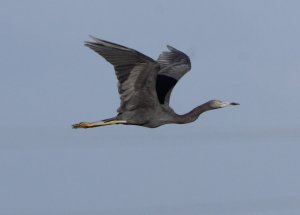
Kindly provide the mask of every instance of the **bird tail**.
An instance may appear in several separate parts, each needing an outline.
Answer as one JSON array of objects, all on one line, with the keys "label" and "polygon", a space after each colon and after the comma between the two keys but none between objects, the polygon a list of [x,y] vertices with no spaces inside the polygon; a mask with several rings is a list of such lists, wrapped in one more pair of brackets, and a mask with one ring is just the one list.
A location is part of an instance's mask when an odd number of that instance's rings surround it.
[{"label": "bird tail", "polygon": [[125,124],[128,122],[124,120],[119,120],[115,118],[117,117],[112,117],[114,118],[105,119],[100,121],[92,122],[81,122],[73,125],[71,126],[75,129],[80,128],[90,128],[102,126],[118,124]]}]

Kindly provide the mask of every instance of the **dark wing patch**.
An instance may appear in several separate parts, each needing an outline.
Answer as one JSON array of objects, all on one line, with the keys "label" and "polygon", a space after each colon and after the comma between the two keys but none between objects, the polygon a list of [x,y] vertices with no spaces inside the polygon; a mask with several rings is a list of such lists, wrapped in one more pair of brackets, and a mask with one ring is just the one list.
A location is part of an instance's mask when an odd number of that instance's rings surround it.
[{"label": "dark wing patch", "polygon": [[164,104],[165,103],[165,99],[169,91],[173,89],[177,82],[177,80],[171,77],[166,76],[162,75],[158,75],[157,77],[156,84],[156,90],[157,94],[160,104]]},{"label": "dark wing patch", "polygon": [[158,76],[160,76],[157,81],[156,86],[158,96],[161,104],[165,104],[169,105],[169,102],[172,91],[176,84],[180,79],[183,76],[191,69],[191,63],[189,57],[184,53],[168,45],[167,47],[169,50],[162,53],[157,60],[161,67],[161,69],[158,73]]}]

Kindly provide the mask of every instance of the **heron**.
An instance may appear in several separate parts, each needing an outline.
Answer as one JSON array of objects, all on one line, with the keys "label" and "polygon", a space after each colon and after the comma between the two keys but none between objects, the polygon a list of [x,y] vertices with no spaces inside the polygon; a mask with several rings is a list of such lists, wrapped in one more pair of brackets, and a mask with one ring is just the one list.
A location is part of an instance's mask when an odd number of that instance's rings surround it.
[{"label": "heron", "polygon": [[161,52],[157,60],[155,60],[135,50],[127,47],[91,36],[93,42],[85,42],[85,45],[100,55],[113,66],[118,80],[118,90],[120,97],[120,106],[117,110],[118,114],[111,118],[93,122],[82,122],[72,125],[75,128],[91,128],[101,126],[120,124],[141,126],[151,128],[155,128],[167,124],[184,124],[193,122],[203,113],[207,111],[240,104],[233,102],[226,102],[218,100],[211,100],[193,109],[188,113],[181,115],[176,113],[169,105],[171,93],[177,83],[187,72],[191,70],[191,63],[189,58],[186,54],[167,44],[168,51]]}]

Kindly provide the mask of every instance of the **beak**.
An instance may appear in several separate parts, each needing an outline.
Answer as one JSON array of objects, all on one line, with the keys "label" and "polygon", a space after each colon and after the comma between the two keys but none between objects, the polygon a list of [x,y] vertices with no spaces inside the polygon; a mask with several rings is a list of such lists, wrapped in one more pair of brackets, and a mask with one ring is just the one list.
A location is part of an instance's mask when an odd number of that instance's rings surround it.
[{"label": "beak", "polygon": [[233,102],[223,102],[221,105],[222,109],[224,107],[235,105],[241,105],[239,103]]}]

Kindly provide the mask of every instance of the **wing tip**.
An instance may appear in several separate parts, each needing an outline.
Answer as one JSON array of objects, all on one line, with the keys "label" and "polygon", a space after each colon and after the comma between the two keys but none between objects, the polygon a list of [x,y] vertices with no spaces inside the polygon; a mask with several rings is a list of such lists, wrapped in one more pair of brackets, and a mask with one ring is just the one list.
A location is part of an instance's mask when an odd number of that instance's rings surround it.
[{"label": "wing tip", "polygon": [[170,45],[166,45],[167,48],[171,51],[178,51],[178,50]]},{"label": "wing tip", "polygon": [[84,46],[88,47],[92,49],[94,48],[92,47],[95,47],[100,45],[102,45],[94,42],[86,41],[84,41]]},{"label": "wing tip", "polygon": [[89,34],[88,36],[94,41],[84,41],[84,46],[86,46],[90,48],[94,47],[92,46],[100,45],[101,40]]},{"label": "wing tip", "polygon": [[88,36],[96,42],[101,42],[104,41],[94,36],[89,34]]},{"label": "wing tip", "polygon": [[88,41],[86,41],[84,42],[86,46],[90,47],[91,46],[97,46],[99,45],[111,48],[127,51],[134,51],[129,48],[119,44],[107,41],[107,40],[100,39],[91,35],[88,36],[95,41],[92,42]]}]

